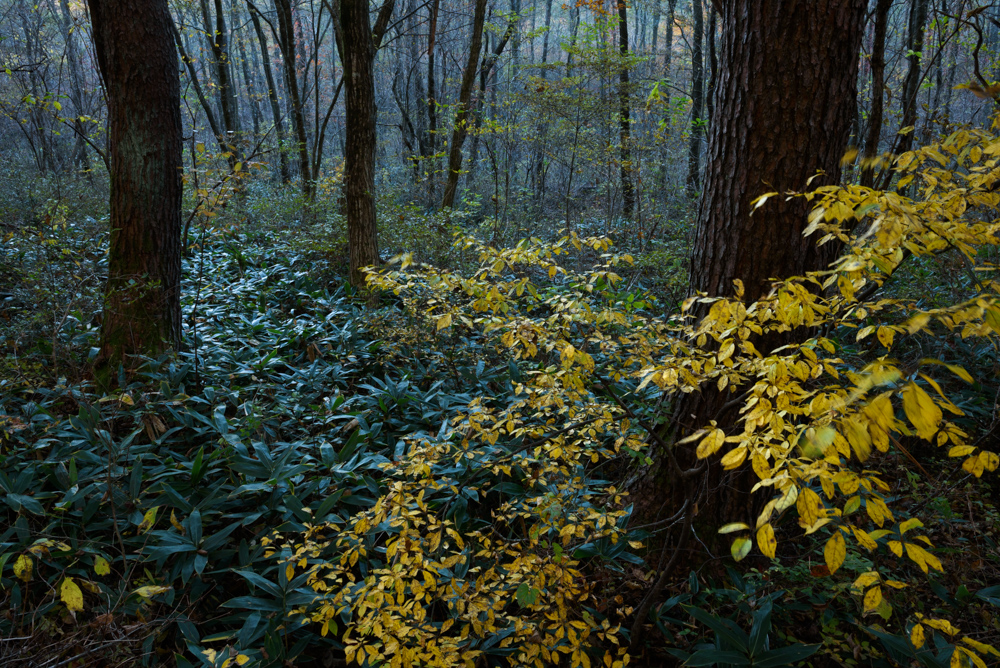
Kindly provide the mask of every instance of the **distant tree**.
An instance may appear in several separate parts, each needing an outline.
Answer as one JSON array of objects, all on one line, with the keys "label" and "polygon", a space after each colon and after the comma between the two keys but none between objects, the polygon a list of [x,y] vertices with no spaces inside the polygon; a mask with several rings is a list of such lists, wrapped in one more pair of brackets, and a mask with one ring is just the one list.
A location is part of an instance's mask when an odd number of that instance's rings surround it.
[{"label": "distant tree", "polygon": [[454,126],[449,154],[448,175],[441,208],[449,208],[453,206],[457,190],[462,164],[462,149],[468,130],[468,124],[470,120],[471,97],[482,45],[483,30],[486,13],[486,0],[476,0],[471,37],[469,48],[468,61],[463,74]]},{"label": "distant tree", "polygon": [[167,0],[89,0],[95,49],[107,96],[111,179],[110,214],[111,234],[98,370],[113,376],[119,364],[127,364],[129,356],[152,354],[180,345],[181,329],[180,289],[181,267],[181,164],[182,142],[178,56],[174,44]]}]

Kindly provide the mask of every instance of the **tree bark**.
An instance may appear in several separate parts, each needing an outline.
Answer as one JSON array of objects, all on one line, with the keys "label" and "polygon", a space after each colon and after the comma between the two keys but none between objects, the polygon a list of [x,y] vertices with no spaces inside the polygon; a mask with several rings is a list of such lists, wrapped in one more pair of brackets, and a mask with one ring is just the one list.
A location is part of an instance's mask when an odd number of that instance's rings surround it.
[{"label": "tree bark", "polygon": [[482,40],[486,9],[486,0],[476,0],[473,22],[473,30],[470,43],[468,59],[460,87],[458,109],[456,115],[449,154],[448,177],[442,201],[442,208],[449,208],[453,207],[462,166],[462,148],[468,132],[467,124],[470,111],[471,95],[482,48]]},{"label": "tree bark", "polygon": [[620,174],[623,204],[622,214],[624,218],[630,219],[634,216],[635,200],[635,192],[632,177],[630,104],[630,93],[628,60],[629,54],[629,41],[627,18],[627,11],[625,0],[617,0],[617,4],[619,23],[619,50],[621,56],[619,90],[620,160]]},{"label": "tree bark", "polygon": [[292,115],[292,122],[296,140],[303,194],[310,200],[313,195],[313,179],[310,169],[309,153],[302,100],[299,90],[296,63],[296,45],[290,0],[275,0],[278,21],[279,45],[282,55],[285,79]]},{"label": "tree bark", "polygon": [[427,117],[427,137],[424,143],[427,151],[425,157],[429,164],[429,195],[433,201],[436,197],[437,169],[438,162],[436,157],[437,145],[437,112],[435,60],[435,53],[440,0],[432,0],[429,19],[428,36],[427,97],[426,101]]},{"label": "tree bark", "polygon": [[711,124],[709,159],[691,261],[691,289],[714,295],[732,295],[733,279],[742,279],[746,289],[745,298],[748,304],[768,292],[771,277],[782,278],[825,267],[838,251],[834,244],[817,247],[814,239],[802,237],[809,205],[801,200],[786,202],[784,197],[772,198],[751,217],[751,202],[764,192],[802,189],[819,168],[827,173],[823,180],[812,184],[839,183],[840,167],[854,113],[859,50],[865,13],[865,0],[816,0],[806,3],[783,0],[730,0],[719,3],[724,27],[721,54],[721,70],[716,93],[716,112]]},{"label": "tree bark", "polygon": [[692,0],[693,20],[692,57],[692,93],[691,130],[690,137],[688,163],[688,172],[686,186],[688,195],[693,197],[699,191],[701,176],[701,146],[703,131],[704,78],[703,71],[703,36],[704,28],[702,0]]},{"label": "tree bark", "polygon": [[903,84],[902,101],[902,115],[901,128],[913,128],[901,137],[899,144],[899,153],[907,152],[912,148],[917,116],[917,97],[921,75],[921,67],[922,53],[924,46],[924,32],[927,19],[927,0],[912,0],[909,16],[907,44],[909,67]]},{"label": "tree bark", "polygon": [[[745,284],[744,302],[749,304],[769,291],[771,277],[783,278],[826,267],[839,250],[833,243],[818,248],[813,238],[803,238],[809,205],[800,198],[787,202],[784,197],[772,197],[750,217],[752,200],[765,192],[802,189],[819,168],[827,175],[813,186],[839,183],[840,165],[854,115],[859,52],[867,0],[814,0],[808,3],[785,0],[726,0],[715,3],[723,23],[719,78],[710,135],[707,167],[690,267],[691,289],[713,296],[732,296],[735,278]],[[747,466],[727,474],[715,460],[706,463],[708,469],[685,478],[679,472],[696,466],[694,448],[679,447],[658,451],[653,467],[637,486],[638,513],[650,519],[677,511],[686,500],[699,505],[696,529],[714,552],[725,547],[714,531],[725,521],[754,521],[757,502],[750,493],[756,478]],[[711,387],[680,397],[673,407],[672,433],[663,435],[667,442],[717,420],[719,427],[731,433],[740,414],[726,403],[734,396]],[[762,341],[756,347],[766,354],[773,345]]]},{"label": "tree bark", "polygon": [[376,124],[377,118],[373,68],[376,51],[388,24],[396,0],[386,0],[381,9],[374,30],[371,26],[367,0],[340,0],[340,22],[343,32],[346,123],[345,170],[344,194],[348,233],[350,272],[349,281],[356,287],[363,287],[365,283],[363,268],[378,264],[380,260],[377,239],[374,173],[377,142]]},{"label": "tree bark", "polygon": [[885,45],[889,11],[894,0],[878,0],[875,11],[873,44],[870,61],[872,88],[872,100],[864,153],[862,159],[861,185],[869,188],[874,186],[875,176],[875,161],[878,155],[882,127],[885,84],[884,76],[885,66]]},{"label": "tree bark", "polygon": [[107,93],[111,174],[110,220],[111,236],[98,368],[98,375],[106,385],[120,364],[130,365],[132,355],[156,355],[168,347],[179,348],[181,337],[180,285],[181,267],[181,168],[182,136],[178,58],[172,37],[172,22],[166,0],[88,0],[92,19],[95,50]]},{"label": "tree bark", "polygon": [[278,146],[280,177],[282,183],[290,183],[290,177],[287,154],[284,149],[284,140],[285,136],[284,121],[281,111],[279,99],[274,79],[270,54],[265,34],[260,23],[259,11],[252,3],[248,1],[249,12],[254,29],[257,35],[262,59],[262,67],[264,71],[268,92],[268,98],[271,108]]}]

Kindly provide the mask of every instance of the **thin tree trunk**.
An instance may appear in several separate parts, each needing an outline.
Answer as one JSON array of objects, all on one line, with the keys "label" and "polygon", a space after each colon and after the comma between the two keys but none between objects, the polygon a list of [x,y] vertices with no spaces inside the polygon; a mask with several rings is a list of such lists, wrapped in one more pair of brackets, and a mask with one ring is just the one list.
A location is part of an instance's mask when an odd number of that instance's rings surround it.
[{"label": "thin tree trunk", "polygon": [[630,100],[629,69],[628,65],[629,51],[629,42],[626,5],[624,0],[617,0],[617,4],[619,23],[619,50],[622,61],[620,67],[619,95],[620,153],[620,174],[623,203],[622,213],[624,218],[630,219],[634,216],[635,202],[635,194],[632,176]]},{"label": "thin tree trunk", "polygon": [[[671,76],[673,35],[676,5],[676,0],[668,0],[668,5],[666,19],[666,30],[664,36],[664,58],[663,75],[665,80],[673,84]],[[663,121],[663,148],[664,154],[660,161],[659,172],[659,184],[661,192],[666,189],[670,161],[668,157],[669,145],[673,120],[669,111],[669,102],[672,96],[668,87],[668,112]]]},{"label": "thin tree trunk", "polygon": [[703,52],[702,43],[704,30],[703,19],[702,0],[692,0],[693,20],[692,55],[692,99],[691,126],[688,161],[688,172],[686,186],[688,196],[693,197],[700,188],[701,156],[701,140],[703,132],[703,109],[704,99]]},{"label": "thin tree trunk", "polygon": [[470,111],[471,96],[482,47],[482,39],[486,10],[486,0],[476,0],[473,22],[473,27],[467,64],[463,76],[459,93],[458,109],[455,118],[449,155],[448,177],[442,202],[442,208],[449,208],[453,207],[462,166],[462,149],[468,130],[467,123]]},{"label": "thin tree trunk", "polygon": [[75,33],[72,16],[67,0],[60,0],[60,21],[66,45],[66,57],[69,65],[71,98],[74,106],[74,115],[73,124],[76,135],[73,162],[77,167],[91,177],[90,170],[91,168],[87,145],[84,137],[86,133],[80,118],[85,113],[82,78],[80,63],[75,37]]},{"label": "thin tree trunk", "polygon": [[872,188],[875,181],[875,164],[878,154],[884,113],[883,112],[885,85],[884,75],[885,67],[885,45],[889,11],[894,0],[878,0],[875,10],[874,23],[874,32],[870,62],[871,72],[871,107],[864,152],[861,163],[862,170],[859,185]]},{"label": "thin tree trunk", "polygon": [[912,0],[909,16],[907,44],[909,67],[903,84],[902,99],[902,113],[901,128],[913,128],[904,133],[899,142],[899,153],[907,152],[912,148],[917,116],[917,98],[921,74],[921,67],[922,53],[924,46],[924,34],[927,17],[927,0]]},{"label": "thin tree trunk", "polygon": [[426,102],[428,125],[426,145],[428,152],[425,157],[430,164],[429,195],[432,200],[436,199],[437,167],[437,160],[435,156],[437,149],[437,112],[435,60],[438,15],[439,15],[440,0],[432,0],[428,30],[427,98]]},{"label": "thin tree trunk", "polygon": [[314,192],[313,178],[310,169],[309,153],[302,100],[299,90],[296,66],[296,44],[290,0],[274,0],[277,12],[279,35],[279,43],[284,65],[285,82],[292,114],[292,121],[296,139],[302,187],[302,191],[306,198],[311,200]]},{"label": "thin tree trunk", "polygon": [[285,140],[284,120],[281,111],[279,98],[274,79],[270,54],[267,44],[266,36],[259,21],[259,10],[248,0],[248,7],[252,24],[257,36],[263,62],[262,67],[264,72],[276,135],[278,147],[280,176],[281,182],[286,184],[290,182],[290,174],[287,155],[284,144]]}]

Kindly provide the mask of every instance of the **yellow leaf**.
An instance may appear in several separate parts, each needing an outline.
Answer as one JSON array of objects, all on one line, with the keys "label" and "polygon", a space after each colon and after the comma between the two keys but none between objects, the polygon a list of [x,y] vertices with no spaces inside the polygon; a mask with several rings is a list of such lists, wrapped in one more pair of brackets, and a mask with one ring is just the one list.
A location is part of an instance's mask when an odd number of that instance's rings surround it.
[{"label": "yellow leaf", "polygon": [[718,534],[725,534],[739,531],[748,530],[751,528],[747,524],[743,523],[731,523],[724,526],[718,530]]},{"label": "yellow leaf", "polygon": [[78,585],[69,577],[65,577],[60,588],[60,598],[69,611],[75,612],[83,610],[83,596],[82,591]]},{"label": "yellow leaf", "polygon": [[752,546],[752,541],[747,537],[742,537],[742,536],[735,539],[731,547],[731,554],[736,561],[739,561],[746,557]]},{"label": "yellow leaf", "polygon": [[908,419],[916,429],[918,436],[926,440],[930,441],[936,432],[942,417],[942,411],[925,391],[915,383],[911,383],[904,387],[902,391],[903,407]]},{"label": "yellow leaf", "polygon": [[800,519],[801,524],[805,527],[811,527],[820,519],[823,508],[821,498],[809,488],[803,488],[800,492],[796,502],[796,506]]},{"label": "yellow leaf", "polygon": [[880,577],[877,572],[872,571],[861,574],[855,581],[852,586],[859,594],[867,587],[880,581]]},{"label": "yellow leaf", "polygon": [[853,532],[858,543],[867,550],[870,551],[877,549],[877,543],[870,537],[868,533],[856,527],[852,527]]},{"label": "yellow leaf", "polygon": [[946,620],[926,618],[922,620],[924,624],[944,633],[952,636],[957,634],[961,631]]},{"label": "yellow leaf", "polygon": [[894,330],[888,327],[880,326],[877,331],[877,337],[880,342],[886,349],[891,348],[894,336]]},{"label": "yellow leaf", "polygon": [[776,540],[774,531],[770,523],[760,527],[757,531],[757,544],[762,553],[769,558],[774,559],[776,552]]},{"label": "yellow leaf", "polygon": [[237,664],[241,666],[244,665],[250,661],[250,657],[246,655],[242,654],[238,654],[235,660]]},{"label": "yellow leaf", "polygon": [[876,610],[882,602],[882,596],[881,587],[875,586],[868,590],[863,599],[864,611],[866,613]]},{"label": "yellow leaf", "polygon": [[924,573],[928,573],[928,567],[931,567],[939,571],[943,571],[943,567],[937,557],[928,552],[921,547],[912,543],[905,543],[905,549],[908,557],[920,566]]},{"label": "yellow leaf", "polygon": [[747,454],[747,447],[738,447],[725,454],[720,462],[725,470],[731,470],[740,466],[745,461]]},{"label": "yellow leaf", "polygon": [[955,446],[950,449],[948,453],[948,457],[962,457],[968,455],[976,450],[976,446],[964,445]]},{"label": "yellow leaf", "polygon": [[977,651],[986,654],[991,654],[1000,657],[1000,652],[992,646],[972,639],[964,636],[961,641],[968,644]]},{"label": "yellow leaf", "polygon": [[439,331],[446,328],[451,326],[452,322],[452,315],[449,313],[447,313],[437,319],[436,324],[436,330]]},{"label": "yellow leaf", "polygon": [[100,556],[96,556],[94,563],[94,570],[97,575],[106,575],[110,573],[110,566],[107,560]]},{"label": "yellow leaf", "polygon": [[33,563],[29,555],[21,554],[15,562],[13,568],[15,576],[27,582],[31,579],[33,568]]},{"label": "yellow leaf", "polygon": [[925,642],[925,636],[923,626],[917,623],[911,630],[910,639],[915,648],[921,648]]},{"label": "yellow leaf", "polygon": [[842,534],[838,529],[827,542],[824,551],[825,562],[831,574],[835,573],[843,563],[846,557],[846,544]]},{"label": "yellow leaf", "polygon": [[138,533],[143,533],[151,529],[155,523],[158,511],[158,507],[153,507],[146,512],[138,528]]},{"label": "yellow leaf", "polygon": [[183,535],[186,531],[182,524],[177,518],[174,510],[171,510],[170,521],[171,525],[176,529]]},{"label": "yellow leaf", "polygon": [[960,647],[955,647],[950,660],[949,668],[968,668],[969,663],[965,660],[965,650]]},{"label": "yellow leaf", "polygon": [[286,566],[285,573],[286,577],[290,582],[294,577],[294,564],[289,562]]},{"label": "yellow leaf", "polygon": [[137,589],[132,593],[134,593],[145,599],[149,599],[153,596],[170,591],[171,587],[163,586],[145,586]]},{"label": "yellow leaf", "polygon": [[703,459],[712,455],[720,449],[725,439],[725,433],[720,429],[714,429],[699,443],[696,452],[697,459]]}]

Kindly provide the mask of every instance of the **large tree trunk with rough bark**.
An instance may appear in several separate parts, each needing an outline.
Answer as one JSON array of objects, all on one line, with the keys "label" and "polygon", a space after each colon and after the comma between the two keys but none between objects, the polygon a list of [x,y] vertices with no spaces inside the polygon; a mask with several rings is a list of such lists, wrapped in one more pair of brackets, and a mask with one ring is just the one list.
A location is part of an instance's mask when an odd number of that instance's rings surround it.
[{"label": "large tree trunk with rough bark", "polygon": [[[837,183],[854,113],[859,52],[866,7],[866,0],[814,0],[808,3],[785,0],[728,0],[714,3],[723,23],[719,78],[715,94],[715,114],[710,125],[709,154],[691,264],[691,289],[713,296],[731,296],[735,278],[743,281],[747,304],[768,293],[771,277],[783,278],[826,267],[838,250],[832,243],[817,249],[814,238],[803,238],[809,205],[800,198],[787,203],[784,197],[773,197],[750,216],[752,200],[767,191],[802,190],[819,169],[827,175],[811,184]],[[636,486],[637,511],[651,520],[672,515],[688,503],[690,512],[697,513],[690,526],[715,555],[726,548],[715,532],[721,524],[732,521],[753,521],[757,504],[750,491],[757,478],[747,467],[726,474],[716,460],[700,463],[706,469],[684,475],[699,466],[692,446],[659,446],[653,466]],[[737,428],[739,403],[732,400],[740,393],[719,392],[714,386],[679,398],[673,409],[670,433],[658,435],[667,444],[715,420],[730,434]],[[757,348],[766,353],[774,343],[758,342]]]},{"label": "large tree trunk with rough bark", "polygon": [[357,287],[364,287],[365,278],[362,268],[379,264],[376,221],[374,171],[377,142],[376,124],[377,120],[373,68],[376,51],[388,24],[394,5],[394,0],[385,0],[373,30],[370,20],[367,0],[340,0],[340,23],[343,34],[343,56],[345,91],[346,131],[344,193],[349,245],[350,283]]},{"label": "large tree trunk with rough bark", "polygon": [[96,54],[107,92],[111,175],[110,221],[111,233],[106,291],[97,371],[104,384],[113,379],[119,364],[129,365],[131,355],[156,355],[168,347],[179,348],[181,333],[180,287],[181,265],[181,168],[182,136],[178,55],[172,38],[171,19],[166,0],[89,0]]},{"label": "large tree trunk with rough bark", "polygon": [[715,94],[716,113],[711,123],[708,161],[691,262],[691,288],[714,296],[732,294],[734,278],[744,282],[748,304],[768,292],[771,277],[782,278],[825,267],[839,250],[832,243],[817,248],[814,238],[803,238],[809,204],[799,198],[787,203],[784,197],[772,197],[750,217],[752,200],[768,191],[802,190],[819,169],[827,175],[812,186],[840,182],[840,161],[846,148],[855,109],[859,51],[865,15],[865,0],[816,0],[807,3],[788,0],[731,0],[716,2],[723,24],[720,75]]}]

